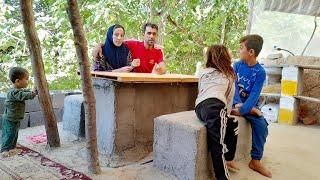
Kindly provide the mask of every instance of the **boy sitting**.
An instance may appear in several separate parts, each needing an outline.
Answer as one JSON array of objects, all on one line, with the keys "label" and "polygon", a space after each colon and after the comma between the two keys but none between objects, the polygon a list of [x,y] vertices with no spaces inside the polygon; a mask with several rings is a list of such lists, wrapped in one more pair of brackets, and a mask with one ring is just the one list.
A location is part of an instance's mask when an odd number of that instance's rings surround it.
[{"label": "boy sitting", "polygon": [[[249,167],[263,175],[268,177],[272,177],[271,173],[260,161],[262,158],[267,135],[268,135],[268,124],[266,120],[258,109],[256,109],[259,98],[264,82],[266,78],[266,73],[264,69],[257,60],[257,56],[258,56],[262,48],[263,42],[263,38],[258,35],[248,35],[240,39],[240,48],[238,51],[240,57],[240,61],[234,63],[233,67],[236,74],[237,78],[235,85],[235,94],[233,103],[234,107],[231,114],[235,115],[242,116],[250,122],[252,129],[252,146],[251,155],[252,159],[249,164]],[[254,111],[257,115],[253,115]]]}]

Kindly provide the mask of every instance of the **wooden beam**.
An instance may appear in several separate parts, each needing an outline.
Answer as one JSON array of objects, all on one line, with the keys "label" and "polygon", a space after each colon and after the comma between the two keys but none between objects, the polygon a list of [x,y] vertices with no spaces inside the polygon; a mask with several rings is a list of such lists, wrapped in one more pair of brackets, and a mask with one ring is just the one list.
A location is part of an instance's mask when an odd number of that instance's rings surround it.
[{"label": "wooden beam", "polygon": [[308,65],[295,65],[298,67],[304,69],[309,69],[316,70],[320,70],[320,66]]},{"label": "wooden beam", "polygon": [[300,100],[307,101],[320,104],[320,99],[318,98],[309,97],[305,96],[294,96],[295,98]]},{"label": "wooden beam", "polygon": [[273,97],[279,97],[280,99],[281,95],[280,93],[260,93],[260,96]]}]

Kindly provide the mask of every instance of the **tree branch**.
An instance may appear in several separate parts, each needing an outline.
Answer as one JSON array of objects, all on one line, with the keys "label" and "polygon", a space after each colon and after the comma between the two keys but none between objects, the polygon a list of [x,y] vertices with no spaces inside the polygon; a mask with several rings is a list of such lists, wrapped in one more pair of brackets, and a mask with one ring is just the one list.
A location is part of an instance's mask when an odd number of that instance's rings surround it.
[{"label": "tree branch", "polygon": [[192,40],[198,44],[200,46],[205,46],[205,43],[204,45],[203,40],[202,38],[197,36],[195,38],[194,34],[190,33],[186,28],[180,26],[177,22],[172,19],[170,14],[168,14],[167,17],[168,22],[172,24],[174,26],[181,32],[188,35],[188,36],[192,37]]}]

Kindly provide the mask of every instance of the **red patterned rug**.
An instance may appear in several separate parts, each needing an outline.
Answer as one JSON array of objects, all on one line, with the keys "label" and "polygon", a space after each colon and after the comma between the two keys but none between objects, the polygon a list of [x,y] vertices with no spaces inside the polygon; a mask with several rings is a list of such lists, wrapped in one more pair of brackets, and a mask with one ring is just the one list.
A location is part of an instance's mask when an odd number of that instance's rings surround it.
[{"label": "red patterned rug", "polygon": [[16,147],[22,151],[20,154],[11,157],[5,158],[1,158],[0,163],[0,172],[1,178],[10,179],[15,179],[13,180],[20,179],[47,179],[54,180],[52,179],[67,180],[91,180],[92,178],[80,172],[75,171],[49,159],[37,152],[24,146],[19,145]]}]

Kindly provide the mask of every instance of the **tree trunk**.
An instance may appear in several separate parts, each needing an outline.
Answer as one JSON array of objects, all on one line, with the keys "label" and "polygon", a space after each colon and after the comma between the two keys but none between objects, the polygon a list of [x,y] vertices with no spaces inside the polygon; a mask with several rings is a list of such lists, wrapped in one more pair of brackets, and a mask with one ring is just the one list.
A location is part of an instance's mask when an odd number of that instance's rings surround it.
[{"label": "tree trunk", "polygon": [[96,112],[95,103],[96,105],[95,97],[93,91],[88,54],[87,40],[86,40],[83,28],[83,26],[77,2],[77,0],[68,0],[68,13],[70,22],[72,26],[74,37],[74,44],[75,42],[77,56],[79,61],[81,78],[82,82],[82,90],[84,98],[85,115],[86,135],[87,156],[89,172],[95,174],[100,174],[101,170],[99,164],[97,145],[96,128]]},{"label": "tree trunk", "polygon": [[164,37],[165,27],[166,17],[168,13],[167,12],[166,3],[167,5],[167,0],[162,0],[161,4],[161,8],[162,6],[163,8],[160,13],[160,21],[158,27],[159,27],[158,36],[158,44],[162,46],[163,48],[164,46]]},{"label": "tree trunk", "polygon": [[228,13],[227,14],[224,18],[222,24],[221,31],[220,40],[220,44],[224,44],[225,40],[226,29],[226,25]]},{"label": "tree trunk", "polygon": [[41,51],[40,42],[37,35],[35,28],[34,17],[32,6],[32,0],[20,0],[21,13],[22,17],[22,22],[23,22],[26,39],[30,50],[32,67],[35,80],[35,86],[37,87],[39,95],[39,100],[41,108],[44,114],[45,122],[44,120],[48,143],[50,147],[60,147],[60,140],[58,131],[56,118],[54,114],[50,95],[48,90],[48,86],[45,75],[44,68]]},{"label": "tree trunk", "polygon": [[152,0],[148,0],[148,7],[149,9],[147,22],[152,22],[153,20],[153,15],[152,4]]}]

